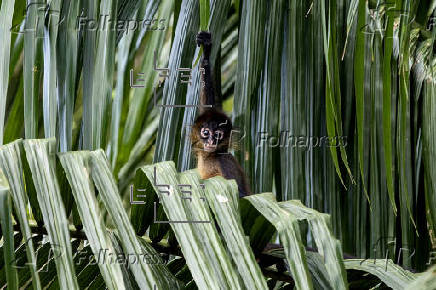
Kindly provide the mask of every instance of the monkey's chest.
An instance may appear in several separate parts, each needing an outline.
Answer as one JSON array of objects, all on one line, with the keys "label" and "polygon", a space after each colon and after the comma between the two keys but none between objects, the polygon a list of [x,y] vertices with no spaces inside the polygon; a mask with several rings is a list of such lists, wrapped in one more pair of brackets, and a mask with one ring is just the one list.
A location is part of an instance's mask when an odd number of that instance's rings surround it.
[{"label": "monkey's chest", "polygon": [[211,178],[215,176],[223,176],[220,164],[218,160],[210,158],[204,159],[206,158],[200,157],[197,164],[200,175],[202,179],[206,179]]}]

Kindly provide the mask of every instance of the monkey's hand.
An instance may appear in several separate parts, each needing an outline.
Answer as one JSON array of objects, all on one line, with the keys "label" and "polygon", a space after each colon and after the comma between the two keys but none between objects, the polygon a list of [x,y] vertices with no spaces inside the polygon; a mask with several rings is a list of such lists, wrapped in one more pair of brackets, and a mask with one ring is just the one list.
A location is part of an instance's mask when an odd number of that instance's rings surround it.
[{"label": "monkey's hand", "polygon": [[212,45],[212,37],[210,32],[206,31],[200,31],[197,35],[196,39],[197,43],[198,47],[199,46],[203,45],[204,51],[207,53],[209,53],[211,49]]}]

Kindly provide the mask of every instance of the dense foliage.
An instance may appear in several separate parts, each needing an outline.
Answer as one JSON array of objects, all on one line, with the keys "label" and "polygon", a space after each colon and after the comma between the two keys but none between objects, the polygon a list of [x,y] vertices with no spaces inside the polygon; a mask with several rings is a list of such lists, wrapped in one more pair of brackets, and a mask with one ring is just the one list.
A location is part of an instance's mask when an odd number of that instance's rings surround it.
[{"label": "dense foliage", "polygon": [[[272,1],[256,0],[116,0],[94,1],[59,0],[29,1],[0,0],[0,145],[0,184],[0,286],[61,289],[98,288],[186,289],[293,289],[368,289],[372,287],[402,289],[435,289],[434,267],[436,246],[436,63],[434,42],[436,35],[436,1],[385,0]],[[234,122],[233,152],[249,177],[255,195],[238,200],[234,183],[220,178],[201,181],[195,170],[189,137],[201,85],[198,58],[202,52],[194,41],[199,29],[212,31],[216,90],[223,98],[223,108]],[[99,263],[102,250],[124,257],[121,263]],[[280,242],[282,247],[262,251],[268,242]],[[165,223],[169,220],[209,221],[209,223]],[[147,256],[136,263],[127,260],[130,254]],[[180,184],[191,184],[189,199]]]}]

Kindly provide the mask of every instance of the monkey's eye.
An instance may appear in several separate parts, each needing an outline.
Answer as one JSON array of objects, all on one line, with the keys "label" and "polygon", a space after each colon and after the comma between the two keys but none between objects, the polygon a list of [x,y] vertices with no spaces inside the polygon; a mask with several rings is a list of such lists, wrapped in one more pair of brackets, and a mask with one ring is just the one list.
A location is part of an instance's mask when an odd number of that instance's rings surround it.
[{"label": "monkey's eye", "polygon": [[215,139],[220,140],[222,139],[224,135],[223,131],[219,130],[217,130],[216,132],[215,130],[214,137]]},{"label": "monkey's eye", "polygon": [[201,130],[200,134],[202,138],[208,138],[210,133],[209,129],[207,128],[201,128]]}]

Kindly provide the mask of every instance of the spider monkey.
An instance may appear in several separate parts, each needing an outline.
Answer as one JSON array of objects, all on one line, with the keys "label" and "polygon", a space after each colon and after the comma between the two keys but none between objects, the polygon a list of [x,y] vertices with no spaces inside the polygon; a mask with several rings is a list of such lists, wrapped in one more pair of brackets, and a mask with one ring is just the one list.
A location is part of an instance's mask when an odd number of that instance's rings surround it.
[{"label": "spider monkey", "polygon": [[240,198],[251,193],[243,170],[234,157],[228,152],[232,128],[232,124],[230,118],[219,109],[219,105],[216,101],[214,86],[211,73],[210,57],[212,45],[212,40],[211,33],[206,31],[200,31],[197,35],[196,41],[198,46],[203,46],[203,54],[200,63],[200,68],[204,69],[202,76],[203,85],[201,89],[200,98],[199,116],[196,119],[192,128],[191,135],[192,146],[197,158],[197,165],[202,179],[207,179],[216,176],[221,176],[227,179],[233,179],[237,182]]}]

